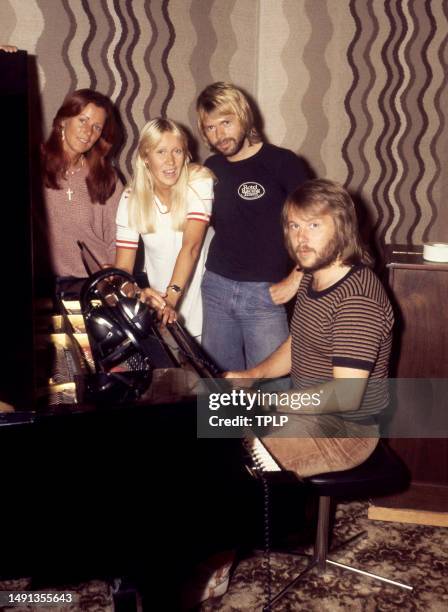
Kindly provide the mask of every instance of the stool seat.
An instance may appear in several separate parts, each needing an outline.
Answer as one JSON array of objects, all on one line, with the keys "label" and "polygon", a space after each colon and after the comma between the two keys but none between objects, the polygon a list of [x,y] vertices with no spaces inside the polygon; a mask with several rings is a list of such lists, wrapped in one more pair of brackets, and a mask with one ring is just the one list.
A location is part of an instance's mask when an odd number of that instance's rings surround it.
[{"label": "stool seat", "polygon": [[347,470],[320,474],[309,477],[306,480],[316,494],[320,496],[343,497],[357,496],[355,497],[373,496],[377,494],[386,495],[392,491],[396,491],[408,485],[410,476],[407,469],[390,448],[380,441],[368,459],[358,466]]},{"label": "stool seat", "polygon": [[[409,483],[410,475],[408,470],[397,456],[380,440],[374,451],[365,462],[353,468],[337,472],[324,473],[309,477],[305,479],[313,494],[319,498],[319,505],[317,527],[313,553],[309,558],[308,565],[278,593],[274,597],[269,599],[268,604],[262,610],[271,611],[278,601],[305,576],[312,571],[316,571],[321,574],[325,572],[328,567],[354,572],[411,591],[412,587],[397,581],[343,564],[328,557],[331,498],[336,497],[354,497],[358,498],[367,497],[377,494],[385,495],[402,489]],[[337,547],[338,551],[367,533],[365,531],[351,537]],[[303,555],[294,551],[290,551],[294,554]]]}]

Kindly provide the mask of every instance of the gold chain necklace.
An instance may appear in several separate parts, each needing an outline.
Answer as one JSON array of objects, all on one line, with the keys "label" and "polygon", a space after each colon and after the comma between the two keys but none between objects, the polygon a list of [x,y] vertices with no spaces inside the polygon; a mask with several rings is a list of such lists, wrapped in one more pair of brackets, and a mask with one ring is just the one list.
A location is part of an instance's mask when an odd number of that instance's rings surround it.
[{"label": "gold chain necklace", "polygon": [[72,196],[74,195],[74,191],[71,188],[70,180],[70,176],[72,176],[80,171],[84,166],[85,158],[83,154],[81,157],[81,161],[80,166],[73,170],[67,170],[65,177],[68,183],[68,187],[65,193],[68,197],[69,202],[73,201],[72,200]]}]

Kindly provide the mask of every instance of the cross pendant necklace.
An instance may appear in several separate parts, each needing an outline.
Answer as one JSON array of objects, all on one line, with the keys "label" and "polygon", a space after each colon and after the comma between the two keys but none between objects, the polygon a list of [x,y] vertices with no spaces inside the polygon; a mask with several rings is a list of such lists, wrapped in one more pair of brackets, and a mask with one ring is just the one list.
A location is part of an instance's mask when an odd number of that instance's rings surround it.
[{"label": "cross pendant necklace", "polygon": [[84,156],[81,156],[80,161],[78,167],[72,170],[67,170],[66,175],[66,179],[68,183],[68,187],[65,193],[68,197],[69,202],[73,201],[72,200],[72,196],[74,195],[74,192],[71,187],[70,182],[70,176],[72,176],[79,172],[82,168],[83,168],[85,159]]}]

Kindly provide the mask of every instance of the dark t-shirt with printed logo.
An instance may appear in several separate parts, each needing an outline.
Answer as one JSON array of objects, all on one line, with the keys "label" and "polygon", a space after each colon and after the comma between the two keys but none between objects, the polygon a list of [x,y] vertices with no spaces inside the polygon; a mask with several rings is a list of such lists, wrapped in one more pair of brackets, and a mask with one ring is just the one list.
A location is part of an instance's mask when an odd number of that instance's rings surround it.
[{"label": "dark t-shirt with printed logo", "polygon": [[205,165],[213,171],[217,178],[215,187],[212,223],[216,232],[211,244],[206,266],[208,270],[233,280],[259,282],[277,282],[290,272],[292,264],[285,247],[281,218],[281,210],[288,194],[308,178],[305,164],[291,151],[265,143],[256,154],[245,160],[230,162],[220,153],[207,159]]}]

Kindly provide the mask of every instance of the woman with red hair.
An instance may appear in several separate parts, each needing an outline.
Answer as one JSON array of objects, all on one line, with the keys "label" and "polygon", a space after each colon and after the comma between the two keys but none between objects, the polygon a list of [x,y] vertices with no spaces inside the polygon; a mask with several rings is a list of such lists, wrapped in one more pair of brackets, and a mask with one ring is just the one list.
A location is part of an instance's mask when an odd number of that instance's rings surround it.
[{"label": "woman with red hair", "polygon": [[[117,175],[112,164],[112,151],[117,139],[117,125],[111,101],[103,95],[89,89],[81,89],[69,94],[56,114],[50,136],[42,148],[42,174],[44,189],[45,212],[43,222],[46,238],[47,250],[51,272],[58,278],[81,278],[87,276],[77,242],[82,240],[101,264],[113,263],[115,256],[115,218],[121,190],[117,184]],[[41,247],[38,254],[42,256]]]}]

